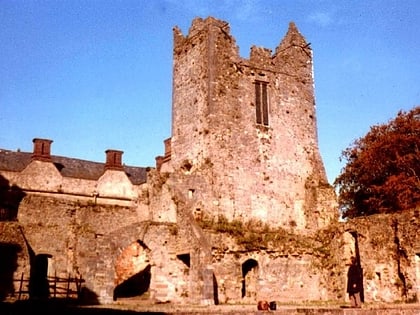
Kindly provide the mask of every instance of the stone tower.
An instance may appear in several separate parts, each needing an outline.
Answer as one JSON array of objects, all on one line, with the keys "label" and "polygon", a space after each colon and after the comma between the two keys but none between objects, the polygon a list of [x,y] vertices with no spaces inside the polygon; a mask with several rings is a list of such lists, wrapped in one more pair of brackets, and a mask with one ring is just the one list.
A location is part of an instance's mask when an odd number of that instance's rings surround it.
[{"label": "stone tower", "polygon": [[174,28],[172,135],[170,141],[170,170],[180,170],[185,178],[183,192],[193,206],[191,212],[202,217],[216,217],[223,216],[229,220],[258,220],[271,225],[302,232],[308,232],[324,226],[338,217],[334,191],[328,183],[318,146],[313,77],[312,50],[294,24],[290,23],[288,32],[273,54],[271,50],[252,46],[249,59],[241,58],[235,40],[231,35],[228,23],[210,17],[205,19],[198,18],[194,20],[187,36],[183,35],[178,28]]}]

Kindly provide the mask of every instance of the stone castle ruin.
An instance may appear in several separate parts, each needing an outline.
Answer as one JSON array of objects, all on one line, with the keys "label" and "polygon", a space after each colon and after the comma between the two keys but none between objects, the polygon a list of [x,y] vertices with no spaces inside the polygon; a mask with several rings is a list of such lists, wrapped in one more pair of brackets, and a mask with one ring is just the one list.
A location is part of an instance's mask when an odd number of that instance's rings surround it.
[{"label": "stone castle ruin", "polygon": [[48,285],[40,285],[50,274],[63,278],[73,275],[83,280],[79,298],[99,303],[110,303],[114,300],[133,296],[151,303],[199,304],[203,305],[251,303],[261,300],[285,302],[345,300],[346,262],[351,255],[358,255],[364,268],[365,301],[391,301],[417,299],[420,283],[419,212],[415,210],[392,216],[377,216],[339,223],[335,192],[327,180],[318,146],[311,46],[292,23],[276,51],[252,46],[249,59],[241,58],[227,22],[210,18],[194,20],[187,36],[174,28],[172,136],[164,141],[164,155],[156,157],[156,167],[147,168],[124,165],[120,150],[106,150],[105,164],[52,155],[52,140],[35,138],[33,153],[0,150],[0,257],[9,257],[0,271],[0,299],[14,298],[22,291],[16,278],[29,279],[26,292],[34,296],[49,296]]}]

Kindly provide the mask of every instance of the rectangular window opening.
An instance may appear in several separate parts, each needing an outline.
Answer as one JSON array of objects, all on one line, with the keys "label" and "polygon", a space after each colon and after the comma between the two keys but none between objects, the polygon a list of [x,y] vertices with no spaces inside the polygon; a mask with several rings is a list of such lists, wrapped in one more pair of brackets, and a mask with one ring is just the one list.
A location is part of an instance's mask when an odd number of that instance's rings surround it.
[{"label": "rectangular window opening", "polygon": [[256,122],[257,124],[261,124],[265,126],[269,126],[268,105],[268,104],[267,82],[257,81],[255,83],[255,94],[256,116]]}]

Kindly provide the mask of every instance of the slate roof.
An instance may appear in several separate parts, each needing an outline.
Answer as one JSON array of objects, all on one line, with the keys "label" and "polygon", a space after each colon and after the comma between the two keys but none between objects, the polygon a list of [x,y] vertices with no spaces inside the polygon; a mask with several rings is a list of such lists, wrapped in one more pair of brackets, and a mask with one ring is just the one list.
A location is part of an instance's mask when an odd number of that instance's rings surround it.
[{"label": "slate roof", "polygon": [[[92,180],[98,180],[105,170],[105,164],[103,163],[89,161],[78,159],[51,155],[53,164],[54,164],[63,177],[68,177]],[[0,170],[18,172],[22,171],[31,161],[32,153],[26,152],[19,152],[1,149],[0,150]],[[146,182],[147,174],[147,168],[141,167],[128,166],[124,165],[124,170],[128,177],[135,186]]]}]

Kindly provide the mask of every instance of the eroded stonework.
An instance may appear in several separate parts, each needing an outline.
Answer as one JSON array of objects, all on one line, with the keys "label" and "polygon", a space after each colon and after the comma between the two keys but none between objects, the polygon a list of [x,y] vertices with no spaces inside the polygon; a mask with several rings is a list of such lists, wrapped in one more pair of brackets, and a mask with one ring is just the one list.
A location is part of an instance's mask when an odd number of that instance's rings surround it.
[{"label": "eroded stonework", "polygon": [[[335,192],[327,181],[318,146],[311,47],[292,23],[276,51],[252,46],[249,59],[241,58],[227,22],[211,18],[194,20],[188,34],[184,36],[178,28],[174,29],[174,52],[172,122],[172,135],[164,141],[165,155],[156,157],[156,168],[129,167],[122,163],[122,151],[107,150],[104,164],[51,155],[52,141],[48,139],[34,139],[34,152],[30,153],[0,150],[0,257],[8,257],[6,269],[0,271],[0,299],[17,298],[20,278],[76,275],[84,280],[81,298],[91,302],[110,303],[117,299],[135,296],[150,302],[211,305],[220,304],[255,303],[259,300],[300,303],[304,301],[345,300],[346,264],[350,255],[359,255],[364,268],[366,301],[383,301],[412,300],[418,297],[420,276],[419,219],[418,211],[382,218],[367,218],[339,223]],[[44,268],[36,268],[35,259],[42,260]]]},{"label": "eroded stonework", "polygon": [[[318,147],[312,65],[312,50],[293,23],[273,55],[269,48],[251,47],[250,59],[244,59],[239,56],[235,40],[229,33],[229,25],[225,22],[209,18],[194,20],[187,36],[183,36],[178,28],[174,29],[174,63],[171,152],[170,167],[175,171],[184,170],[190,182],[184,192],[193,191],[197,206],[204,216],[225,216],[229,219],[249,220],[254,219],[306,233],[325,226],[337,219],[335,199],[332,189],[328,184]],[[258,115],[264,116],[260,121]],[[164,162],[161,170],[165,170]]]}]

